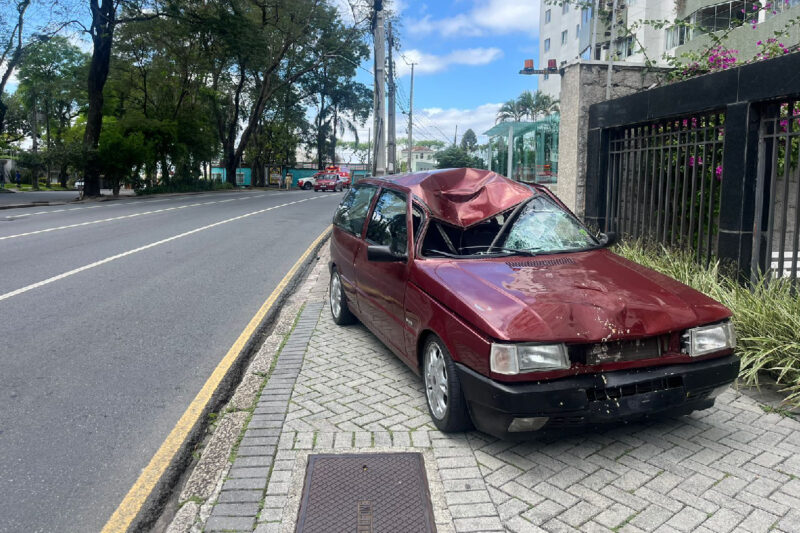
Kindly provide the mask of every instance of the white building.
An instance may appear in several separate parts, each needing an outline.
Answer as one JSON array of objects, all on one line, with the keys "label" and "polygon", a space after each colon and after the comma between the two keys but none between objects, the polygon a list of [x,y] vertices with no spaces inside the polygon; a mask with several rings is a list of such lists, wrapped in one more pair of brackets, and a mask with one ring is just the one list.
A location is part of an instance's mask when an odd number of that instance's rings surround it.
[{"label": "white building", "polygon": [[[537,68],[545,68],[549,59],[555,59],[560,67],[584,59],[608,60],[611,29],[601,22],[595,23],[595,8],[583,8],[567,3],[561,6],[542,0],[540,4],[539,61]],[[674,53],[674,45],[670,41],[671,49],[667,48],[668,31],[640,24],[642,20],[674,20],[676,16],[676,2],[671,0],[617,0],[616,19],[618,27],[636,28],[635,36],[619,37],[615,40],[613,50],[614,60],[635,63],[643,63],[648,59],[659,64],[665,64],[662,58],[664,51]],[[560,86],[560,76],[551,74],[540,77],[538,86],[541,91],[555,98],[559,98]],[[610,11],[613,7],[612,0],[594,0],[594,7],[603,7]],[[594,55],[590,52],[594,42]]]},{"label": "white building", "polygon": [[[412,150],[412,163],[410,172],[415,172],[429,170],[435,168],[437,163],[434,157],[436,151],[430,148],[423,146],[414,146]],[[408,150],[404,148],[401,152],[401,156],[400,161],[408,161]]]}]

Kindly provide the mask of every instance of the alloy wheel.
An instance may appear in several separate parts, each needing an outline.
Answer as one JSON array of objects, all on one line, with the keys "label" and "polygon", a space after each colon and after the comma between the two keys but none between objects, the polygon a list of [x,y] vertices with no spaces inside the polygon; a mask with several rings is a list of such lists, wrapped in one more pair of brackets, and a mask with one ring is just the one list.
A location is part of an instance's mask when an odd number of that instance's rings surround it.
[{"label": "alloy wheel", "polygon": [[337,271],[331,276],[329,296],[331,311],[335,319],[338,318],[341,312],[341,282]]},{"label": "alloy wheel", "polygon": [[426,366],[425,375],[426,396],[432,413],[437,419],[443,419],[446,415],[448,406],[449,396],[447,373],[443,354],[439,346],[436,342],[432,342],[428,346],[425,356],[425,362]]}]

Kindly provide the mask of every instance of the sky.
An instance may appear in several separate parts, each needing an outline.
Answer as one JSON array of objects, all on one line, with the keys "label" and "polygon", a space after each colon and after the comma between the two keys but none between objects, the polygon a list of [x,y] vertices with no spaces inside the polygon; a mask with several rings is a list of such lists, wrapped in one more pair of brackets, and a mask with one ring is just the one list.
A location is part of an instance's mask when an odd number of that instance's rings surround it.
[{"label": "sky", "polygon": [[[408,110],[410,68],[407,63],[416,63],[414,81],[414,139],[435,139],[451,142],[458,126],[458,142],[466,129],[473,129],[482,143],[486,139],[480,135],[493,125],[497,110],[503,102],[516,97],[524,90],[537,90],[537,77],[519,75],[525,58],[538,58],[538,36],[539,0],[392,0],[393,8],[400,17],[400,28],[394,28],[399,35],[401,56],[395,58],[398,74],[397,136],[407,136],[407,116],[400,113]],[[359,80],[372,86],[371,76],[363,68],[359,72]],[[364,141],[371,123],[367,123],[359,134]],[[372,65],[365,62],[364,67],[371,70]]]}]

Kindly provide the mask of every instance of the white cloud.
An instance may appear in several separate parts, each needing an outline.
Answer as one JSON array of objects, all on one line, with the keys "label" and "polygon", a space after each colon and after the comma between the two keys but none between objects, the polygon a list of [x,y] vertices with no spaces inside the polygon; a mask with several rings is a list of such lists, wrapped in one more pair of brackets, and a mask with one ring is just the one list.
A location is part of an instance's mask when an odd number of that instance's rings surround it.
[{"label": "white cloud", "polygon": [[415,49],[405,51],[396,63],[396,76],[401,77],[410,73],[410,63],[415,63],[415,74],[428,74],[443,71],[451,65],[460,65],[475,66],[488,64],[502,57],[504,53],[499,48],[492,47],[488,48],[475,48],[455,50],[445,55],[438,55],[428,54]]},{"label": "white cloud", "polygon": [[466,12],[440,19],[433,19],[429,14],[417,20],[410,20],[406,23],[409,33],[425,35],[432,33],[438,33],[446,37],[466,37],[486,35],[492,33],[504,34],[518,32],[533,36],[538,32],[539,12],[539,3],[531,0],[477,0],[473,8]]}]

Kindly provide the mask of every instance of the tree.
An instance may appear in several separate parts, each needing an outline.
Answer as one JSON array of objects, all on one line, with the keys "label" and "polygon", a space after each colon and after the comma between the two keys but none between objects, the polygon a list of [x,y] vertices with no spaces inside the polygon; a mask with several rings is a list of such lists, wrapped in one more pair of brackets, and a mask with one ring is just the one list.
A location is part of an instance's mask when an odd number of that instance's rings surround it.
[{"label": "tree", "polygon": [[496,119],[496,123],[512,121],[517,122],[521,120],[525,116],[526,112],[519,104],[518,99],[511,99],[503,104],[498,111]]},{"label": "tree", "polygon": [[4,98],[0,100],[0,133],[3,132],[6,113],[8,109],[5,96],[5,88],[10,77],[22,57],[25,45],[24,34],[25,15],[32,0],[21,0],[13,3],[16,9],[16,17],[6,19],[6,12],[0,19],[0,31],[8,36],[4,44],[0,61],[0,66],[3,70],[0,76],[0,95]]},{"label": "tree", "polygon": [[436,153],[434,157],[437,159],[437,168],[448,168],[477,167],[483,166],[483,162],[480,158],[471,156],[465,149],[457,146],[451,146]]},{"label": "tree", "polygon": [[[248,0],[212,3],[202,7],[208,15],[202,19],[202,25],[215,61],[211,76],[211,87],[216,95],[215,116],[222,146],[223,160],[229,180],[233,180],[245,148],[257,128],[269,101],[283,88],[298,83],[306,74],[328,67],[333,59],[350,49],[364,32],[358,26],[348,27],[341,19],[336,8],[321,0],[269,0],[262,3]],[[236,32],[229,31],[235,26]]]},{"label": "tree", "polygon": [[[29,45],[19,66],[19,85],[17,93],[23,102],[29,114],[36,112],[43,117],[44,121],[37,121],[37,129],[43,129],[45,134],[45,151],[43,160],[49,170],[53,165],[59,169],[59,179],[62,187],[66,187],[67,175],[67,151],[64,146],[64,134],[85,104],[85,91],[82,82],[86,76],[87,56],[77,47],[71,44],[65,37],[55,36],[48,39],[40,40]],[[31,132],[39,137],[40,131]]]},{"label": "tree", "polygon": [[462,149],[468,152],[473,152],[477,145],[477,137],[475,133],[472,129],[468,129],[464,134],[461,141],[460,146]]},{"label": "tree", "polygon": [[84,196],[100,196],[100,168],[97,154],[102,126],[104,97],[103,92],[109,73],[115,29],[119,25],[127,22],[156,19],[160,14],[153,5],[146,1],[126,0],[89,0],[91,23],[87,31],[92,39],[93,49],[88,71],[88,108],[83,140],[84,160]]}]

